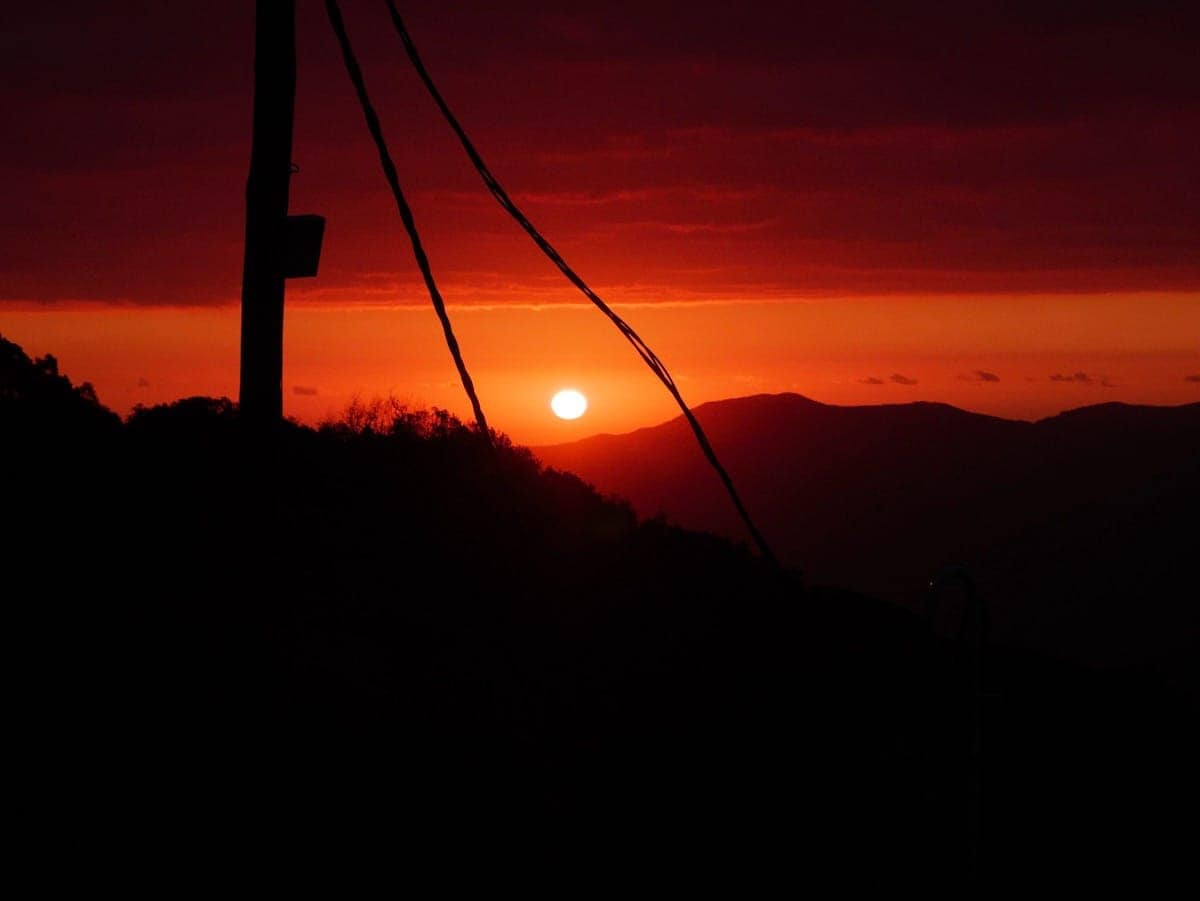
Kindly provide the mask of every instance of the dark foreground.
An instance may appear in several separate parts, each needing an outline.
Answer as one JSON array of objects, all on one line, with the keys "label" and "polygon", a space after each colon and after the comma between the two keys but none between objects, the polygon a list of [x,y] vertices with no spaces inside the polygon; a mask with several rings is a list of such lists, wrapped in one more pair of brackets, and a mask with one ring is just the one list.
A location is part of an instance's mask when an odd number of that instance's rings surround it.
[{"label": "dark foreground", "polygon": [[725,540],[636,519],[630,509],[504,442],[491,453],[471,431],[441,414],[359,415],[338,427],[247,434],[231,404],[199,398],[137,413],[124,424],[42,364],[1,342],[0,425],[4,448],[5,592],[19,664],[14,734],[22,822],[76,862],[94,855],[119,868],[125,853],[198,855],[217,867],[241,849],[330,847],[347,841],[382,853],[406,873],[438,867],[449,878],[474,873],[489,856],[536,875],[569,857],[577,885],[649,866],[673,880],[809,885],[816,869],[852,881],[1010,881],[1050,871],[1074,880],[1122,873],[1153,879],[1186,865],[1194,847],[1196,733],[1193,695],[1144,673],[1083,669],[989,647],[981,694],[971,649],[911,614],[857,594],[804,586],[797,574],[774,572]]}]

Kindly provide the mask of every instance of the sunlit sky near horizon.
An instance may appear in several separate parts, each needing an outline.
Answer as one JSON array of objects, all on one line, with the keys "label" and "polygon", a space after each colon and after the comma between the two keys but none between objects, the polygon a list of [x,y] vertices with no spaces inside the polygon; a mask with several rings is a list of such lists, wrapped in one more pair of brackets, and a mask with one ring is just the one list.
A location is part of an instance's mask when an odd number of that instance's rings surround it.
[{"label": "sunlit sky near horizon", "polygon": [[[1146,2],[1113,11],[1094,4],[697,4],[683,17],[677,4],[468,4],[400,3],[429,67],[495,172],[567,259],[651,341],[692,403],[761,392],[795,391],[831,404],[937,400],[996,415],[1032,418],[1103,400],[1164,404],[1200,401],[1200,177],[1200,79],[1194,70],[1198,12],[1190,5]],[[11,10],[3,26],[0,96],[10,124],[0,157],[7,186],[0,257],[0,332],[33,354],[54,353],[72,379],[91,381],[114,410],[200,393],[236,396],[243,190],[249,151],[253,4],[226,0],[209,4],[73,3]],[[345,14],[489,419],[517,440],[536,444],[649,425],[674,415],[670,399],[610,325],[579,298],[491,201],[405,63],[381,2],[344,0]],[[286,412],[310,422],[335,413],[354,396],[386,395],[469,413],[323,17],[323,3],[299,2],[299,71],[292,209],[329,217],[320,277],[289,282],[284,389]],[[591,407],[578,421],[555,420],[546,402],[567,384],[585,391]]]}]

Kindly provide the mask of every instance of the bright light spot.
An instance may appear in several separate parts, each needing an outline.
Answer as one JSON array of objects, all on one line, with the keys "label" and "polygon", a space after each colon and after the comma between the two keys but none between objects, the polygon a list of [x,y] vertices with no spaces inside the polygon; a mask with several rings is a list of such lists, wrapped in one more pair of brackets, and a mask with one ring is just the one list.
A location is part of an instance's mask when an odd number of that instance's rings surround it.
[{"label": "bright light spot", "polygon": [[555,394],[550,402],[551,409],[556,416],[562,419],[571,420],[577,419],[583,415],[587,409],[588,405],[586,397],[579,391],[572,389],[564,389]]}]

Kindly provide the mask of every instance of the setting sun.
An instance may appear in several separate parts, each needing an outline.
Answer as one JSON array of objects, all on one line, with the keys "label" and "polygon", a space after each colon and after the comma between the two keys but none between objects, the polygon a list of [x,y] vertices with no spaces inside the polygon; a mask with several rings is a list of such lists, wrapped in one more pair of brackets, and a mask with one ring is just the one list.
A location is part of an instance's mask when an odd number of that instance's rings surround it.
[{"label": "setting sun", "polygon": [[555,394],[549,403],[555,415],[561,419],[570,420],[578,419],[586,412],[588,405],[587,398],[579,391],[572,389],[564,389]]}]

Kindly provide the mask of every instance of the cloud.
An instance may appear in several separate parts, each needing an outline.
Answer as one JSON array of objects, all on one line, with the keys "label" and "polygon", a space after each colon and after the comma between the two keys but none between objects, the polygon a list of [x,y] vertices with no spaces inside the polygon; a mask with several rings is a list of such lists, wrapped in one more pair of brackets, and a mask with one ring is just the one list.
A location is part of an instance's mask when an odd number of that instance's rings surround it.
[{"label": "cloud", "polygon": [[698,235],[736,235],[757,232],[769,229],[778,224],[777,217],[743,222],[693,222],[658,220],[609,221],[589,228],[586,234],[595,237],[609,237],[625,232],[644,231],[658,231],[673,235],[693,236]]},{"label": "cloud", "polygon": [[1184,377],[1184,380],[1188,382],[1200,383],[1200,374],[1189,374]]},{"label": "cloud", "polygon": [[898,373],[896,373],[890,376],[890,381],[897,384],[905,386],[913,386],[918,384],[918,380],[906,376]]},{"label": "cloud", "polygon": [[881,385],[885,384],[884,380],[874,377],[869,377],[861,380],[861,384],[874,385]]},{"label": "cloud", "polygon": [[[777,186],[737,186],[720,183],[683,183],[683,184],[627,189],[607,190],[600,188],[586,188],[578,190],[538,191],[522,191],[521,200],[532,204],[573,207],[592,207],[622,204],[642,204],[694,201],[706,204],[721,203],[739,203],[766,198],[778,193]],[[491,204],[491,198],[479,191],[434,190],[425,192],[431,201],[442,200],[460,204],[479,205]]]},{"label": "cloud", "polygon": [[[754,4],[752,16],[735,4],[703,4],[703,13],[678,23],[678,3],[641,4],[558,4],[570,13],[528,13],[522,35],[511,34],[511,4],[474,4],[460,16],[430,17],[423,46],[456,45],[446,71],[463,108],[502,110],[480,142],[530,149],[525,162],[509,165],[518,202],[544,207],[547,235],[563,250],[586,246],[586,229],[632,215],[668,225],[592,251],[608,280],[632,280],[642,271],[662,272],[713,256],[744,259],[749,283],[782,284],[790,293],[958,295],[967,292],[1032,293],[1190,290],[1200,275],[1193,210],[1195,129],[1194,4],[1073,4],[1069,16],[1056,4],[928,4],[851,4]],[[6,184],[4,289],[11,297],[53,303],[72,298],[143,304],[227,304],[236,300],[244,160],[245,122],[236,105],[244,95],[244,38],[224,39],[225,16],[195,17],[184,4],[140,4],[156,12],[112,17],[102,4],[76,4],[82,20],[46,21],[39,4],[7,4],[6,53],[0,55],[0,86],[14,134],[0,149],[6,170],[24,173]],[[429,206],[428,229],[448,242],[443,256],[510,262],[513,281],[543,270],[534,256],[514,251],[525,238],[498,221],[487,191],[475,190]],[[393,222],[372,178],[330,181],[337,202],[357,213],[331,233],[339,258],[322,272],[321,284],[353,293],[353,274],[390,262]],[[717,236],[686,229],[725,222],[726,203],[782,225],[749,232],[716,255],[689,240]],[[358,165],[359,145],[332,127],[309,148],[314,170],[341,171]],[[458,153],[422,154],[418,148],[399,163],[420,164],[425,185],[465,185]],[[53,78],[27,78],[31,53],[85,27],[93,37],[56,56]],[[306,109],[313,120],[334,123],[353,114],[337,92],[320,92]],[[190,184],[188,216],[164,216],[160,198],[185,176]],[[335,53],[305,69],[314,83],[343,78]],[[149,54],[106,54],[115,35],[126,44],[169,48]],[[127,140],[147,130],[147,103],[154,103],[153,140]],[[1129,139],[1130,110],[1138,110],[1136,139]],[[542,26],[551,14],[570,24]],[[765,190],[753,203],[737,196]]]},{"label": "cloud", "polygon": [[1057,373],[1050,375],[1049,380],[1056,382],[1070,382],[1090,384],[1094,381],[1086,372],[1076,372],[1072,374],[1065,374]]},{"label": "cloud", "polygon": [[997,383],[1001,380],[997,374],[982,370],[975,370],[970,374],[960,375],[959,380],[981,383]]},{"label": "cloud", "polygon": [[304,396],[316,396],[319,390],[315,387],[300,386],[298,385],[292,388],[294,394]]}]

